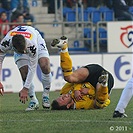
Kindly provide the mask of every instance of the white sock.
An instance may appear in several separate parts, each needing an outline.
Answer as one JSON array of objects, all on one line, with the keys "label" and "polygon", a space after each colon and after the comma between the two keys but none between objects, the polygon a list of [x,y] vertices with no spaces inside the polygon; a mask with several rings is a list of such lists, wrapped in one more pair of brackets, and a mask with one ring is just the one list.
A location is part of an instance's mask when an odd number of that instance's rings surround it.
[{"label": "white sock", "polygon": [[35,101],[38,102],[38,100],[35,93],[34,85],[35,84],[31,83],[29,92],[29,96],[31,99],[31,101]]},{"label": "white sock", "polygon": [[51,85],[52,75],[51,73],[47,74],[42,73],[42,78],[43,90],[45,94],[49,94],[50,89]]},{"label": "white sock", "polygon": [[66,50],[61,50],[62,53],[68,52],[68,48],[64,49]]},{"label": "white sock", "polygon": [[114,110],[121,112],[119,113],[124,113],[125,112],[125,108],[126,108],[129,102],[133,95],[133,78],[129,80],[126,85],[122,92],[121,96],[117,105],[116,109]]}]

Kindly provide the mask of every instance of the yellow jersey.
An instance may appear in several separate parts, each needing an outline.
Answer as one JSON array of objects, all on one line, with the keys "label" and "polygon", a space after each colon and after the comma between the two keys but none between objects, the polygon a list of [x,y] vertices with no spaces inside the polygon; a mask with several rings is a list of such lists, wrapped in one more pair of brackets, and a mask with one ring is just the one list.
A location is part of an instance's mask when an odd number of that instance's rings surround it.
[{"label": "yellow jersey", "polygon": [[[88,82],[79,84],[71,83],[66,83],[63,87],[60,93],[61,94],[63,94],[70,93],[75,102],[76,109],[92,109],[94,108],[95,94],[95,88]],[[83,88],[88,88],[88,94],[83,96],[81,100],[77,101],[75,100],[74,93],[75,90],[81,90]]]}]

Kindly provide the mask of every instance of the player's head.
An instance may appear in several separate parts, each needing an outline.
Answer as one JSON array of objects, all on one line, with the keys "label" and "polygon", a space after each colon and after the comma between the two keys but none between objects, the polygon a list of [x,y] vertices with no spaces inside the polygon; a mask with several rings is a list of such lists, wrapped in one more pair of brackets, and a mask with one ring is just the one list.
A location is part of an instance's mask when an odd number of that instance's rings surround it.
[{"label": "player's head", "polygon": [[58,99],[53,100],[52,105],[51,103],[52,110],[67,110],[72,108],[70,107],[72,107],[74,103],[72,98],[70,94],[62,94],[62,95],[57,98]]},{"label": "player's head", "polygon": [[18,35],[14,35],[12,39],[12,43],[14,51],[18,53],[24,54],[26,50],[26,41],[23,35],[17,34]]}]

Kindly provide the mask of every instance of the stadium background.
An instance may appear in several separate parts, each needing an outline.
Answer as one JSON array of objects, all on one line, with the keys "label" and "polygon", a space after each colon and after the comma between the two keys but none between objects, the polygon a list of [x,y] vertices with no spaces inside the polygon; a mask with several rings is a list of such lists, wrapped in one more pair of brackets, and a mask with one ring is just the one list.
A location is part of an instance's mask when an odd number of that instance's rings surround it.
[{"label": "stadium background", "polygon": [[[30,6],[31,12],[35,17],[37,21],[31,25],[36,27],[44,33],[44,37],[47,43],[48,48],[50,53],[51,65],[52,75],[53,73],[52,82],[52,86],[50,94],[50,102],[58,96],[59,96],[59,91],[52,91],[54,90],[58,90],[65,82],[62,76],[61,70],[59,66],[59,49],[52,49],[49,44],[53,38],[58,38],[63,35],[68,36],[69,40],[69,49],[71,56],[73,60],[73,68],[75,69],[83,65],[90,63],[97,63],[108,69],[113,75],[115,79],[115,85],[111,95],[110,94],[111,104],[107,108],[100,110],[80,110],[58,111],[49,110],[41,108],[42,95],[42,86],[41,86],[39,69],[38,67],[34,79],[35,86],[36,91],[41,91],[36,93],[38,99],[40,103],[40,108],[36,111],[25,112],[25,109],[28,107],[29,101],[26,102],[26,104],[22,104],[19,100],[18,93],[22,87],[21,78],[12,56],[7,56],[4,61],[2,72],[2,82],[4,85],[6,92],[18,92],[16,93],[5,93],[4,96],[0,96],[0,133],[45,133],[102,133],[114,133],[118,132],[131,133],[133,132],[133,108],[132,104],[133,102],[133,98],[126,109],[127,118],[120,118],[116,119],[112,118],[113,113],[120,97],[123,88],[126,84],[128,79],[132,76],[131,68],[132,56],[132,22],[112,20],[105,22],[103,20],[97,23],[92,23],[91,21],[83,22],[84,21],[76,22],[78,21],[70,22],[62,21],[62,17],[59,8],[56,13],[48,13],[48,6],[46,3],[42,6],[42,0],[41,0],[37,0],[37,4],[33,4],[32,0],[28,0]],[[86,37],[84,35],[84,27],[88,26],[89,30]],[[99,35],[98,31],[99,27],[104,29]],[[43,0],[44,1],[53,1],[51,0]],[[102,0],[96,0],[98,2]]]},{"label": "stadium background", "polygon": [[[114,88],[123,88],[128,80],[132,75],[131,69],[132,63],[131,65],[132,59],[132,41],[133,43],[132,35],[133,25],[131,21],[118,21],[114,18],[106,21],[102,18],[95,23],[90,21],[85,21],[82,17],[82,19],[76,16],[75,20],[68,20],[63,18],[62,12],[64,8],[62,5],[62,1],[60,0],[60,9],[57,9],[57,4],[55,0],[55,13],[48,13],[48,8],[47,4],[42,5],[42,1],[38,0],[36,5],[33,5],[32,0],[29,0],[30,12],[35,16],[36,22],[30,24],[43,32],[47,45],[50,54],[51,64],[51,68],[53,77],[52,78],[52,84],[51,91],[59,90],[65,82],[63,78],[59,63],[60,62],[59,57],[59,49],[53,49],[50,47],[50,43],[54,38],[58,38],[63,35],[66,35],[69,39],[69,49],[73,62],[73,69],[77,69],[83,65],[91,63],[96,63],[100,64],[107,69],[112,73],[115,79],[115,84]],[[19,92],[19,88],[22,88],[21,78],[12,56],[7,56],[4,61],[2,72],[2,81],[4,85],[6,92]],[[38,66],[34,79],[36,91],[42,91],[42,86],[40,80],[40,70]],[[86,37],[83,36],[87,27],[89,30],[87,35],[90,34],[92,35]],[[104,33],[99,31],[100,28],[104,28]],[[78,11],[79,16],[82,11],[83,7],[81,5],[81,9],[80,14]],[[77,5],[75,5],[75,9],[77,10]]]}]

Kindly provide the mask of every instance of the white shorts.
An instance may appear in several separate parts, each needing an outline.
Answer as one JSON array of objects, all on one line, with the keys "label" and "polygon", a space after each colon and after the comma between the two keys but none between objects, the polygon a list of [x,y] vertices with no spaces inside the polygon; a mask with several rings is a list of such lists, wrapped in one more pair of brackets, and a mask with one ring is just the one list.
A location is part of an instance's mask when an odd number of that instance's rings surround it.
[{"label": "white shorts", "polygon": [[[24,67],[22,66],[28,65],[29,61],[29,56],[26,54],[17,54],[15,51],[14,54],[14,58],[15,62],[18,67],[19,68]],[[41,50],[41,48],[39,48],[38,55],[38,59],[42,58],[40,57],[45,57],[49,58],[49,54],[47,49],[46,46],[44,50],[44,46]],[[40,47],[41,47],[41,46],[40,45]]]}]

